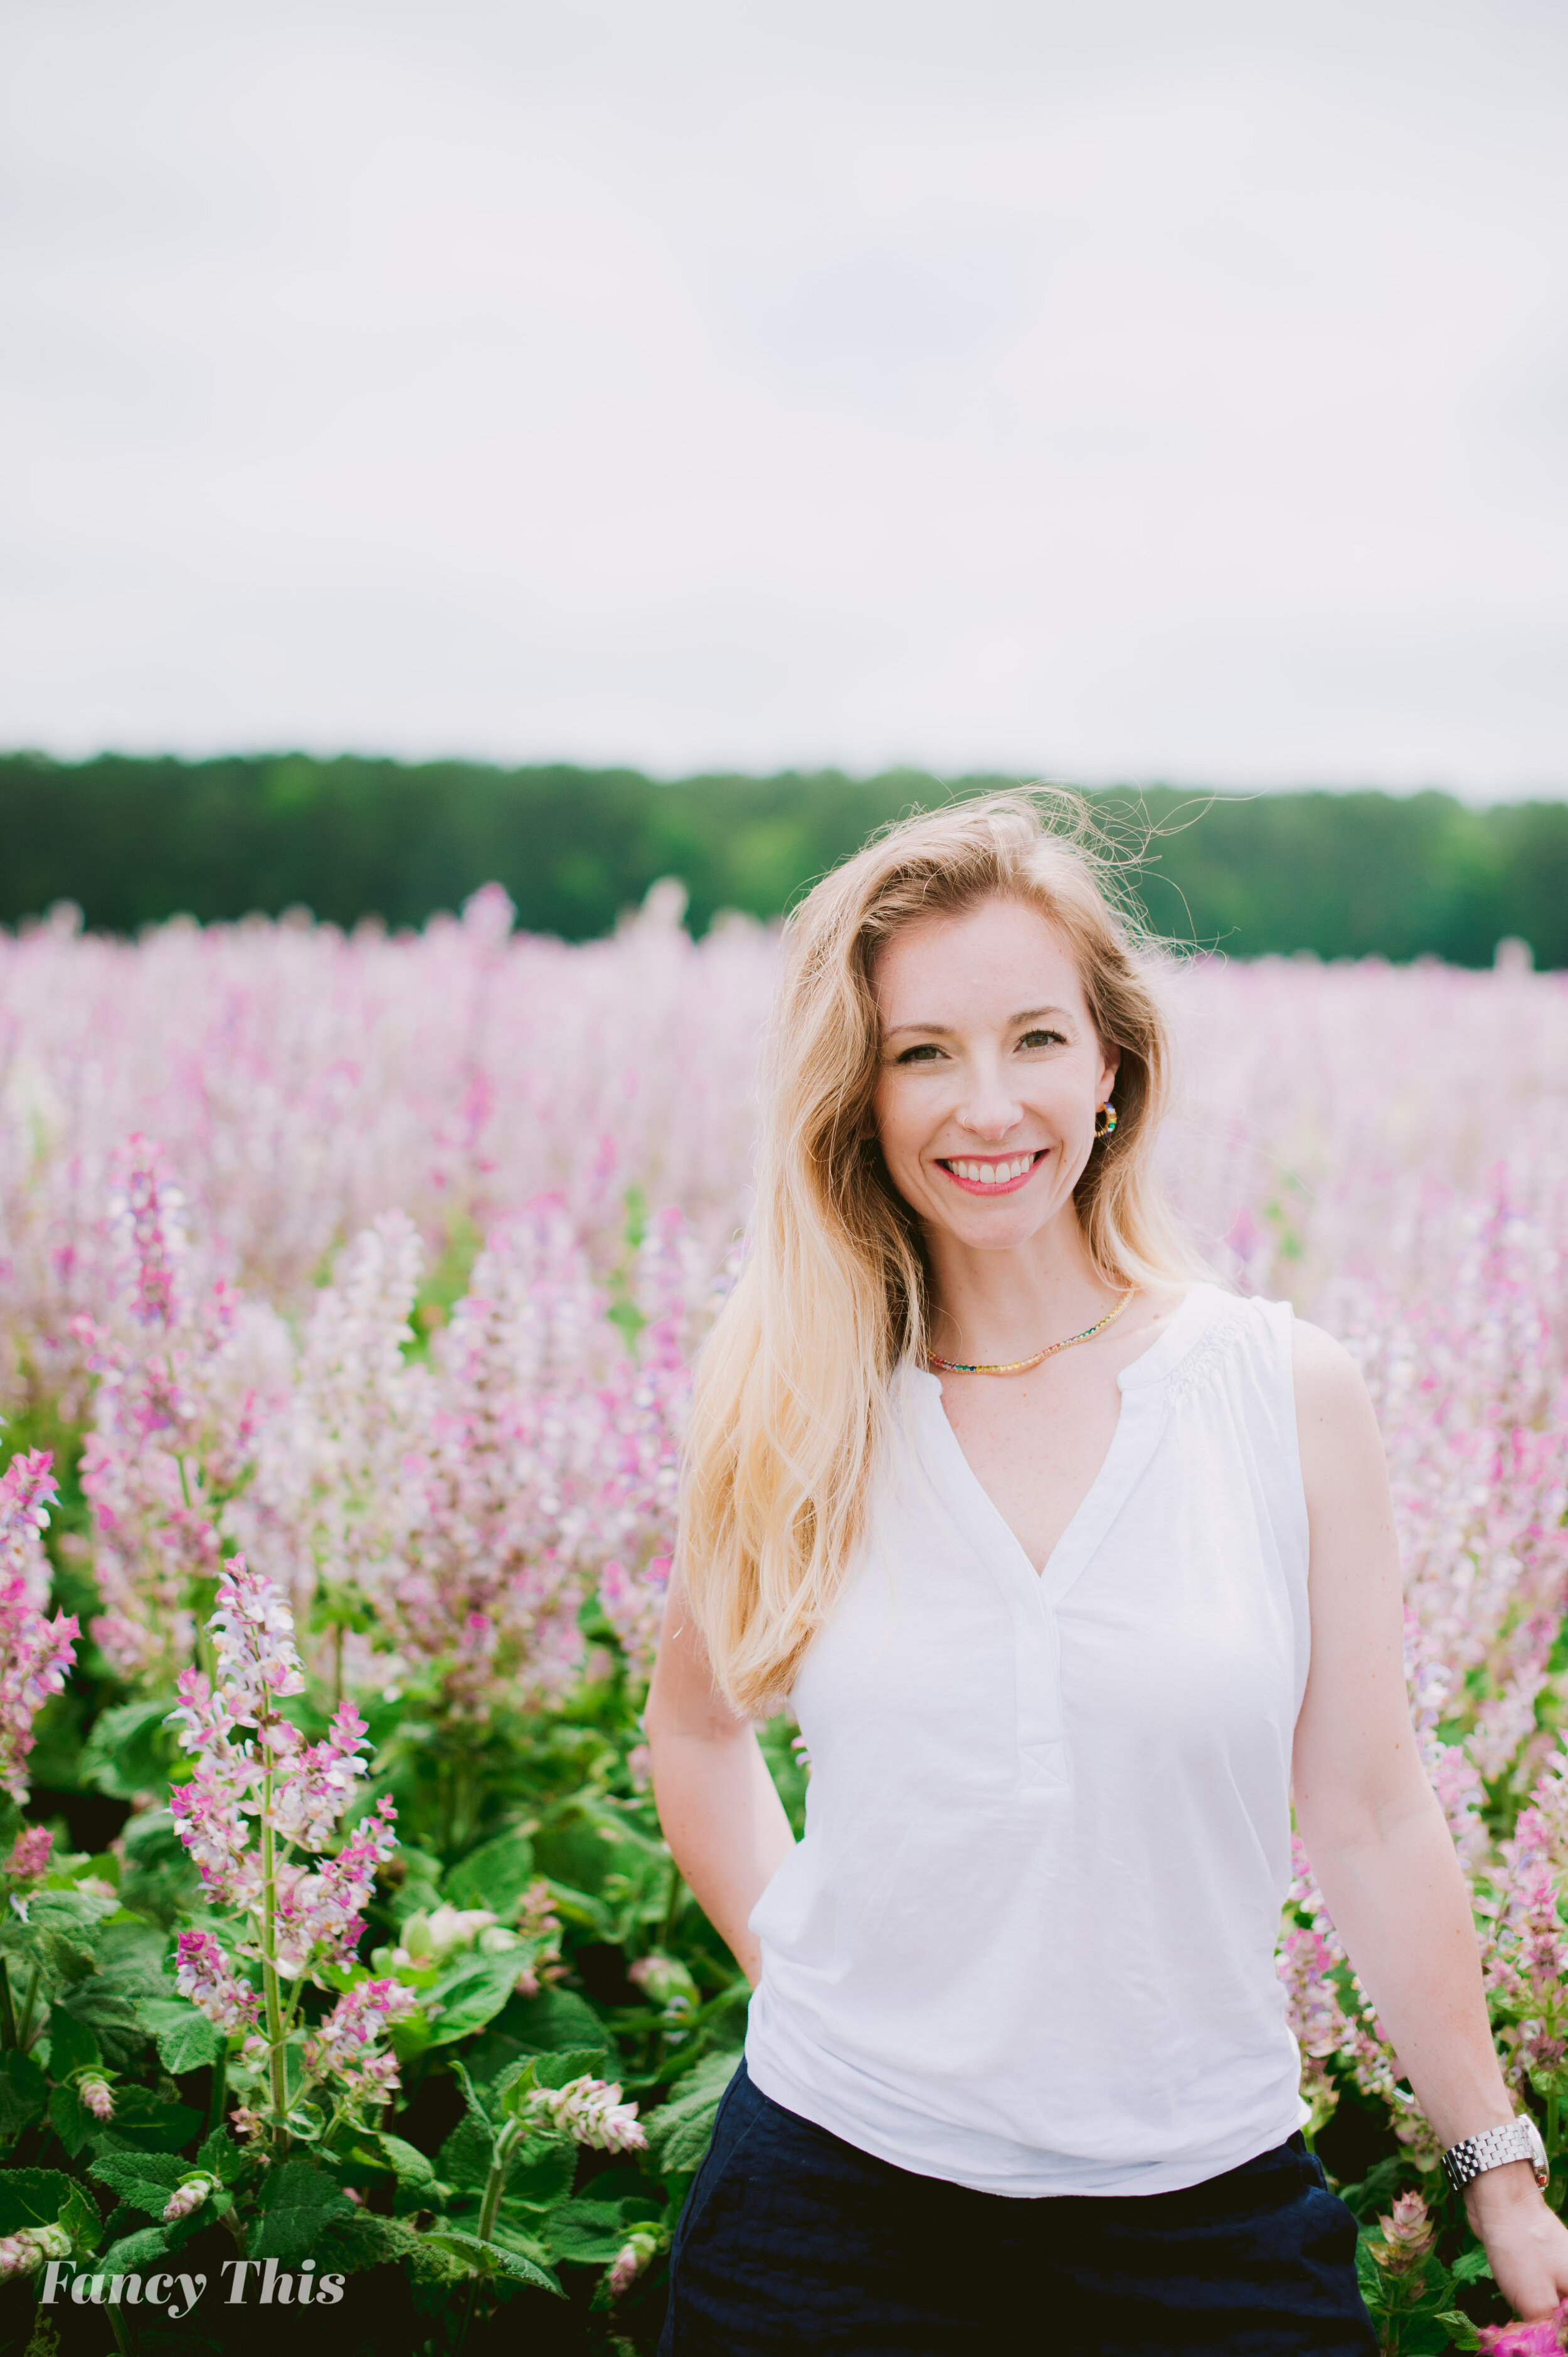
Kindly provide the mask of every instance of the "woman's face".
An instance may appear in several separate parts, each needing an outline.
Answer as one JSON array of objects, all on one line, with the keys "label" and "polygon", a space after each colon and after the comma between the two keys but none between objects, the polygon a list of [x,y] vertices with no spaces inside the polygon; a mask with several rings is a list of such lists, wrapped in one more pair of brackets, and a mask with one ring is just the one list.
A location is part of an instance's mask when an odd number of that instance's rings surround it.
[{"label": "woman's face", "polygon": [[881,1020],[881,1067],[874,1103],[877,1134],[892,1184],[924,1223],[972,1248],[1015,1250],[1071,1207],[1072,1191],[1094,1147],[1094,1120],[1115,1082],[1116,1058],[1103,1050],[1089,1016],[1075,961],[1064,938],[1032,906],[993,898],[958,916],[924,919],[897,935],[878,958],[873,982]]}]

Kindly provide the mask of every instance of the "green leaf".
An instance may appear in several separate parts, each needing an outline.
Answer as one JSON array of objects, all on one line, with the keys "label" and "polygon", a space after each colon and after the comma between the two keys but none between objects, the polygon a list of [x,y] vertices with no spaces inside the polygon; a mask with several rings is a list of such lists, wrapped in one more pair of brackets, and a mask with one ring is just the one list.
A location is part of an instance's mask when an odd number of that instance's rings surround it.
[{"label": "green leaf", "polygon": [[530,2261],[518,2253],[454,2228],[437,2228],[422,2239],[451,2250],[468,2260],[471,2272],[502,2276],[531,2284],[564,2297],[562,2287],[552,2273]]},{"label": "green leaf", "polygon": [[607,2047],[607,2037],[604,2022],[582,1996],[570,1990],[547,1988],[532,1998],[513,1998],[496,2025],[532,2053],[576,2047]]},{"label": "green leaf", "polygon": [[448,1902],[461,1909],[487,1908],[503,1920],[509,1916],[534,1877],[533,1849],[531,1841],[521,1834],[509,1833],[481,1845],[446,1876],[445,1893]]},{"label": "green leaf", "polygon": [[312,2252],[321,2271],[362,2272],[380,2265],[396,2262],[411,2255],[417,2239],[414,2230],[402,2220],[362,2210],[354,2210],[347,2216],[332,2218],[315,2244]]},{"label": "green leaf", "polygon": [[444,2244],[428,2234],[414,2233],[407,2255],[409,2273],[416,2284],[426,2287],[436,2286],[444,2289],[472,2281],[477,2272],[465,2255],[454,2245]]},{"label": "green leaf", "polygon": [[207,2017],[194,2006],[179,1998],[142,1998],[138,2011],[145,2027],[156,2037],[159,2057],[166,2070],[176,2078],[215,2062],[228,2043]]},{"label": "green leaf", "polygon": [[416,2187],[432,2181],[435,2174],[434,2165],[428,2157],[415,2147],[394,2136],[382,2132],[376,2141],[402,2187]]},{"label": "green leaf", "polygon": [[56,2003],[91,2032],[107,2061],[115,2067],[124,2068],[142,2052],[147,2035],[140,2019],[139,2005],[145,1989],[143,1974],[135,1967],[94,1971],[89,1966],[91,1977],[82,1977]]},{"label": "green leaf", "polygon": [[116,2088],[115,2115],[109,2132],[115,2144],[132,2145],[158,2153],[177,2153],[198,2134],[202,2125],[202,2114],[191,2106],[156,2096],[141,2087],[134,2086]]},{"label": "green leaf", "polygon": [[89,1931],[120,1910],[119,1898],[75,1889],[45,1889],[34,1893],[27,1902],[27,1922],[33,1928],[53,1931],[67,1935]]},{"label": "green leaf", "polygon": [[263,2213],[246,2245],[253,2256],[302,2257],[310,2254],[317,2237],[333,2219],[353,2214],[353,2207],[328,2173],[306,2160],[295,2158],[269,2174],[261,2191]]},{"label": "green leaf", "polygon": [[102,2124],[87,2112],[74,2085],[58,2085],[49,2092],[48,2109],[52,2126],[68,2155],[74,2159],[89,2142],[102,2132]]},{"label": "green leaf", "polygon": [[48,2029],[50,2074],[57,2080],[63,2080],[75,2072],[101,2067],[102,2059],[95,2039],[86,2026],[62,2008],[57,2007],[51,2013]]},{"label": "green leaf", "polygon": [[51,2224],[59,2220],[70,2196],[71,2179],[59,2171],[31,2169],[0,2169],[0,2235],[11,2235],[24,2229]]},{"label": "green leaf", "polygon": [[474,2087],[467,2070],[460,2060],[454,2058],[450,2066],[462,2092],[467,2112],[489,2131],[493,2126],[489,2110]]},{"label": "green leaf", "polygon": [[139,2230],[117,2241],[95,2261],[92,2273],[98,2275],[136,2272],[170,2249],[169,2234],[160,2225]]},{"label": "green leaf", "polygon": [[509,2171],[503,2199],[503,2210],[533,2215],[550,2209],[570,2191],[576,2169],[576,2149],[571,2138],[559,2138],[525,2145]]},{"label": "green leaf", "polygon": [[[737,2053],[728,2052],[706,2056],[679,2083],[679,2093],[644,2121],[650,2154],[666,2174],[699,2169],[709,2147],[718,2106],[741,2059]],[[1364,2244],[1358,2244],[1357,2263],[1359,2276]],[[1367,2260],[1376,2280],[1376,2267],[1369,2254]],[[1363,2296],[1367,2291],[1367,2281],[1362,2279]]]},{"label": "green leaf", "polygon": [[440,2177],[457,2190],[481,2191],[488,2179],[494,2159],[494,2141],[491,2132],[478,2120],[467,2115],[458,2124],[441,2147],[438,2165]]},{"label": "green leaf", "polygon": [[160,2220],[173,2190],[186,2173],[188,2165],[176,2155],[124,2148],[101,2150],[90,2166],[90,2174],[115,2192],[123,2201]]},{"label": "green leaf", "polygon": [[54,1930],[27,1924],[13,1914],[0,1919],[0,1948],[9,1959],[13,1993],[19,1996],[36,1972],[38,1985],[50,1998],[91,1976],[98,1968],[93,1954]]},{"label": "green leaf", "polygon": [[199,2150],[195,2166],[215,2176],[223,2186],[232,2186],[240,2182],[256,2166],[252,2155],[223,2129],[219,2127],[207,2137]]},{"label": "green leaf", "polygon": [[1481,2244],[1476,2244],[1461,2254],[1451,2270],[1455,2281],[1467,2284],[1492,2277],[1492,2268],[1487,2252]]},{"label": "green leaf", "polygon": [[553,2256],[579,2264],[607,2264],[615,2259],[628,2237],[617,2205],[585,2200],[566,2202],[551,2213],[542,2229]]},{"label": "green leaf", "polygon": [[1446,2310],[1438,2314],[1433,2320],[1448,2337],[1453,2345],[1462,2351],[1474,2352],[1479,2349],[1478,2330],[1474,2321],[1461,2311]]},{"label": "green leaf", "polygon": [[0,2141],[10,2141],[44,2111],[48,2096],[48,2083],[38,2064],[30,2057],[14,2049],[0,2053]]},{"label": "green leaf", "polygon": [[538,2234],[507,2215],[504,2206],[494,2230],[493,2238],[497,2244],[531,2260],[537,2266],[549,2270],[552,2254]]},{"label": "green leaf", "polygon": [[597,2045],[564,2049],[535,2057],[532,2066],[533,2085],[540,2088],[559,2090],[581,2076],[600,2076],[607,2061],[607,2050],[602,2040]]},{"label": "green leaf", "polygon": [[155,1790],[166,1781],[177,1749],[172,1731],[166,1727],[169,1707],[166,1700],[123,1705],[100,1714],[81,1755],[80,1772],[83,1784],[119,1799],[134,1800],[140,1792]]},{"label": "green leaf", "polygon": [[98,2208],[84,2187],[73,2182],[66,2203],[60,2213],[59,2222],[70,2236],[73,2255],[79,2258],[94,2251],[101,2237],[102,2223]]},{"label": "green leaf", "polygon": [[471,1953],[443,1974],[424,2000],[432,2046],[441,2046],[468,2037],[499,2013],[511,1997],[524,1957],[517,1952],[493,1955]]}]

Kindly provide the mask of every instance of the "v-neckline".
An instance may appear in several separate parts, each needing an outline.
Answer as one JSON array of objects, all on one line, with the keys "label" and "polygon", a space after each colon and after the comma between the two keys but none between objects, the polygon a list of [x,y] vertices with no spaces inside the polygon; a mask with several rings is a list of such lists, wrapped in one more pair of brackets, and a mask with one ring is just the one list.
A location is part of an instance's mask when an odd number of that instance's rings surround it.
[{"label": "v-neckline", "polygon": [[1160,1382],[1188,1345],[1187,1327],[1212,1286],[1194,1283],[1188,1288],[1160,1336],[1117,1373],[1121,1400],[1115,1427],[1095,1476],[1039,1570],[972,1464],[943,1406],[940,1378],[923,1369],[912,1371],[928,1389],[928,1400],[950,1455],[956,1478],[1042,1600],[1055,1601],[1078,1575],[1100,1542],[1132,1484],[1137,1457],[1150,1452],[1159,1428]]}]

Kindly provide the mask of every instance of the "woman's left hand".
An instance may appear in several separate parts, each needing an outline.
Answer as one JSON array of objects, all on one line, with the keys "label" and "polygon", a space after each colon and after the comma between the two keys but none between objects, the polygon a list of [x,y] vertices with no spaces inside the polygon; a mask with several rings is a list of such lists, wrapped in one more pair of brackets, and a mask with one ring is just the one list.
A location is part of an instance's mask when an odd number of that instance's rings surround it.
[{"label": "woman's left hand", "polygon": [[1485,2246],[1498,2287],[1521,2320],[1549,2318],[1568,2295],[1568,2228],[1550,2208],[1538,2189],[1530,2162],[1520,2161],[1486,2171],[1466,2189],[1466,2205],[1474,2230]]}]

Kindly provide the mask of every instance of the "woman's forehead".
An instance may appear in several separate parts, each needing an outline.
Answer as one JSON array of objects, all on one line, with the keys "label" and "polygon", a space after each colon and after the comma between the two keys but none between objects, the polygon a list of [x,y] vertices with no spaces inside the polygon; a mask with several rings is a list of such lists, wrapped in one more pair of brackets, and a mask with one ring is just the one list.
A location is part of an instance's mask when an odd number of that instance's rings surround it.
[{"label": "woman's forehead", "polygon": [[957,914],[940,913],[916,920],[884,947],[874,968],[874,987],[885,1026],[908,1021],[949,1022],[954,1011],[994,1016],[999,1006],[1019,1014],[1048,1004],[1078,1014],[1086,1011],[1076,961],[1065,935],[1036,909],[1015,900],[990,899]]}]

